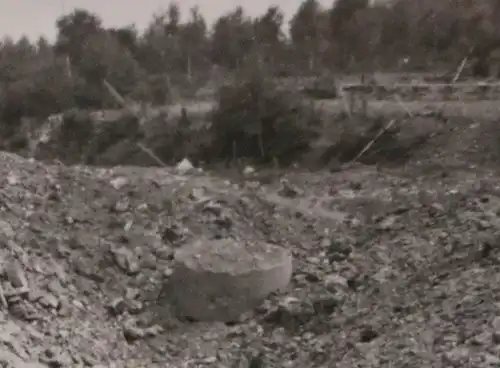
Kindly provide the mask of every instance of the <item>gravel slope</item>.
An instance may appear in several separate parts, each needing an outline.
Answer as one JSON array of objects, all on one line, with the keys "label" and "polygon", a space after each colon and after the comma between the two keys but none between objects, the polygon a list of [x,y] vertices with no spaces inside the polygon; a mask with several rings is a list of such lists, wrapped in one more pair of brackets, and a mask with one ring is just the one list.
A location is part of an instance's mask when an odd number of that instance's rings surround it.
[{"label": "gravel slope", "polygon": [[[500,190],[498,177],[490,172],[444,169],[425,174],[414,168],[381,171],[366,167],[353,167],[337,173],[291,173],[283,175],[290,187],[284,191],[279,179],[263,186],[243,181],[237,184],[201,173],[179,176],[172,170],[122,167],[111,170],[43,165],[10,154],[0,153],[0,243],[1,285],[4,298],[0,298],[0,362],[10,362],[12,367],[20,367],[22,362],[31,362],[33,367],[315,367],[494,367],[500,365],[500,311],[498,283],[500,273],[499,232]],[[172,268],[172,251],[191,240],[203,237],[231,237],[243,241],[265,241],[290,247],[296,260],[293,281],[286,293],[273,296],[237,324],[201,323],[177,320],[167,309],[168,292],[161,289]]]}]

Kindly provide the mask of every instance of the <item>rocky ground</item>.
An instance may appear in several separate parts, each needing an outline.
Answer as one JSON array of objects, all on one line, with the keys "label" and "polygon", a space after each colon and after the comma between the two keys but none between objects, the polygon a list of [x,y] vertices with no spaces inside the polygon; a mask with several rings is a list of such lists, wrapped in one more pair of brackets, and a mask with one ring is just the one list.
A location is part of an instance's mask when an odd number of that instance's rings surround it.
[{"label": "rocky ground", "polygon": [[[261,367],[500,367],[500,302],[496,283],[500,278],[499,234],[500,230],[500,175],[489,169],[467,166],[464,154],[450,166],[441,160],[437,165],[421,164],[430,158],[423,153],[414,165],[388,169],[355,165],[336,172],[293,172],[226,179],[202,172],[180,174],[173,169],[122,167],[107,169],[40,164],[12,154],[0,153],[0,276],[0,367]],[[203,323],[176,319],[167,308],[168,292],[162,287],[172,271],[172,251],[194,239],[232,237],[242,242],[265,241],[291,248],[295,261],[293,280],[288,290],[270,297],[261,306],[235,323]]]}]

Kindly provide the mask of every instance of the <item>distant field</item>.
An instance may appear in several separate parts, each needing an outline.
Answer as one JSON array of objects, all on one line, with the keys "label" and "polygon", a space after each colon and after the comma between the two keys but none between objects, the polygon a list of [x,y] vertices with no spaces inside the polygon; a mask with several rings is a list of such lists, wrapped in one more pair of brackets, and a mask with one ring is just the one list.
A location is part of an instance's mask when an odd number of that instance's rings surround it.
[{"label": "distant field", "polygon": [[[375,96],[368,96],[368,113],[380,115],[386,113],[392,115],[396,113],[405,113],[405,109],[413,113],[424,110],[431,110],[442,109],[445,114],[450,116],[495,117],[500,116],[500,108],[494,99],[486,100],[474,100],[474,96],[465,102],[451,100],[446,102],[439,94],[423,98],[409,94],[404,103],[404,108],[390,96],[383,100],[375,100]],[[431,82],[442,83],[444,72],[422,73],[407,73],[396,72],[392,73],[383,73],[365,74],[369,77],[373,76],[378,84],[390,86],[399,83],[433,83]],[[203,98],[183,101],[172,105],[155,108],[155,112],[162,110],[168,112],[169,116],[174,117],[179,116],[182,107],[186,107],[188,114],[195,118],[203,119],[203,115],[211,111],[216,102],[212,100],[214,92],[209,93],[205,91]],[[327,113],[337,113],[344,110],[345,103],[340,99],[331,99],[327,100],[317,100],[315,105]],[[291,89],[312,84],[320,78],[308,77],[298,78],[280,78],[279,83]],[[361,79],[361,74],[356,75],[350,75],[336,76],[335,82],[339,84],[346,84],[359,83]],[[119,117],[119,110],[110,110],[105,112],[108,120],[114,120],[113,117]],[[480,80],[469,80],[468,83],[480,83]]]},{"label": "distant field", "polygon": [[[401,104],[394,101],[368,101],[368,114],[381,115],[386,114],[392,116],[396,114],[406,115],[405,108],[412,113],[427,111],[435,111],[442,108],[444,114],[451,117],[456,116],[464,116],[480,118],[480,117],[489,118],[496,118],[500,117],[500,105],[495,101],[473,101],[464,103],[459,101],[433,102],[412,101],[403,103],[404,109]],[[341,113],[344,109],[344,105],[342,101],[338,100],[323,100],[315,102],[317,107],[326,113]],[[188,114],[193,114],[197,116],[207,113],[214,107],[215,102],[194,102],[184,105],[188,111]],[[168,109],[171,116],[179,116],[182,105],[171,105]]]}]

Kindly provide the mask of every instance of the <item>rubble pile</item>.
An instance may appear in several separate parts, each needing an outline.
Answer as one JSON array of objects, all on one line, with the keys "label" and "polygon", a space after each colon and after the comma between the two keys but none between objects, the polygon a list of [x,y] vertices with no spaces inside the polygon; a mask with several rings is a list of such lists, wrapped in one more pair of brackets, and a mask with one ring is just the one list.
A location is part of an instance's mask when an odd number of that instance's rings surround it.
[{"label": "rubble pile", "polygon": [[[238,184],[195,169],[180,173],[174,169],[126,167],[103,169],[80,166],[47,165],[0,152],[0,291],[0,366],[61,367],[257,367],[365,367],[498,366],[500,362],[500,309],[497,295],[500,270],[499,236],[500,191],[498,178],[490,172],[458,170],[422,174],[411,168],[380,171],[360,165],[334,173],[284,173],[268,184],[259,184],[250,170]],[[285,249],[293,256],[293,275],[287,288],[282,282],[262,303],[241,313],[230,321],[205,321],[176,313],[171,303],[181,279],[171,283],[179,266],[176,256],[194,244],[215,248],[224,242],[238,245],[267,244]]]}]

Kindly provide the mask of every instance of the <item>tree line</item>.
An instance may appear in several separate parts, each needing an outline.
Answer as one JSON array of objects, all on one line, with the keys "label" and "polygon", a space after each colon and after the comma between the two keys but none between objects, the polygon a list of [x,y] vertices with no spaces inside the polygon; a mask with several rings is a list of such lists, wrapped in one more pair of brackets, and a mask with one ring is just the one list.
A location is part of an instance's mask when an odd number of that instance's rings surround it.
[{"label": "tree line", "polygon": [[438,62],[457,63],[473,48],[491,49],[499,38],[495,20],[500,13],[500,2],[496,0],[418,0],[403,0],[385,1],[380,5],[374,5],[368,0],[335,0],[329,8],[322,7],[317,0],[304,0],[287,25],[284,21],[284,13],[276,6],[270,6],[261,16],[251,18],[241,6],[221,16],[210,27],[197,7],[182,15],[178,4],[172,2],[165,12],[153,15],[151,22],[143,32],[139,32],[133,25],[116,28],[106,28],[98,15],[80,8],[57,19],[57,37],[53,45],[42,37],[34,43],[24,37],[16,41],[6,38],[0,44],[0,120],[13,122],[24,116],[41,117],[73,107],[96,108],[108,107],[114,103],[103,89],[102,82],[105,78],[123,95],[138,100],[160,104],[168,102],[172,92],[172,85],[198,86],[206,82],[218,69],[223,75],[243,73],[249,66],[259,65],[275,76],[292,76],[330,72],[370,71],[394,68],[402,57],[409,57],[415,67],[421,65],[428,66]]}]

